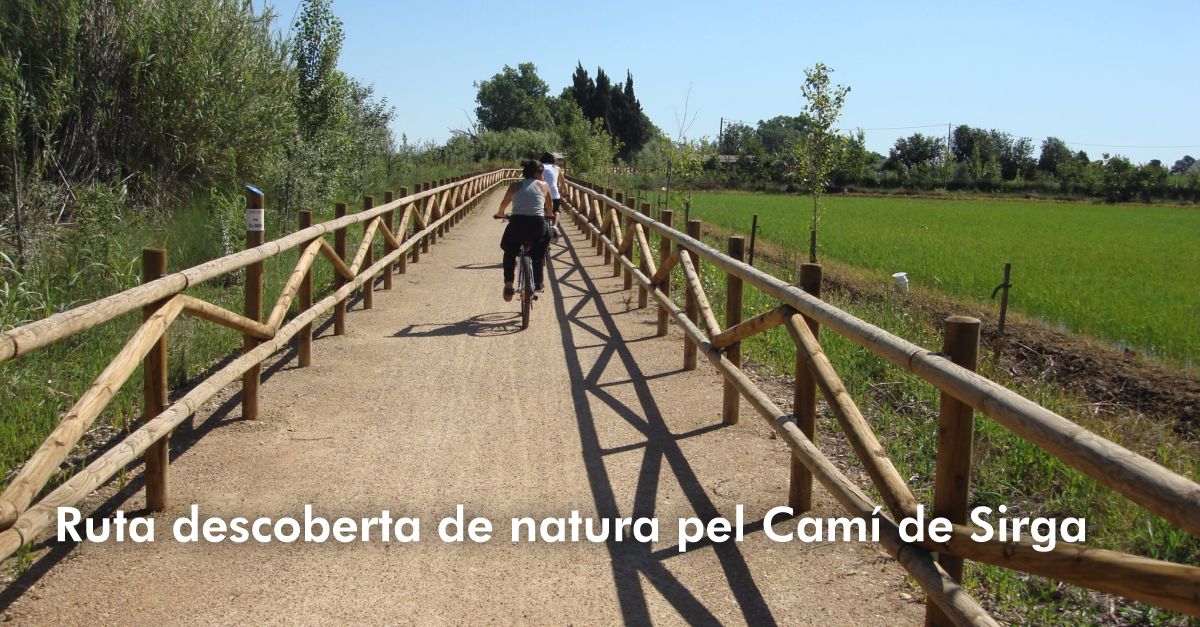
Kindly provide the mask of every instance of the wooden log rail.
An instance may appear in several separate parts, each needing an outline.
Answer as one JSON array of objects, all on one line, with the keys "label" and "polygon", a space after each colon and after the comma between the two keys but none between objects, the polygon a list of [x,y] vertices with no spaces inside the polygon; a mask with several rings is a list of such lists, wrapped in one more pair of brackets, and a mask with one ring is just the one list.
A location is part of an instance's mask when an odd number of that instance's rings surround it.
[{"label": "wooden log rail", "polygon": [[[319,315],[344,303],[353,292],[374,286],[375,277],[439,232],[444,233],[486,194],[501,183],[518,175],[517,170],[503,169],[462,177],[374,208],[368,196],[362,213],[311,226],[311,213],[300,213],[301,230],[271,242],[260,244],[262,231],[248,230],[249,249],[159,279],[166,264],[162,251],[146,251],[156,268],[146,270],[146,284],[2,334],[10,349],[2,358],[22,355],[142,307],[146,320],[0,495],[0,555],[2,561],[46,528],[58,506],[74,504],[153,446],[155,462],[166,459],[165,440],[173,427],[229,382],[243,376],[243,414],[249,419],[257,401],[258,365],[299,332],[304,365],[311,359],[311,322]],[[213,375],[164,412],[165,391],[158,390],[165,375],[165,335],[172,322],[184,313],[242,332],[246,340],[244,355]],[[147,404],[161,410],[147,413],[147,423],[36,505],[30,505],[79,440],[144,358],[156,360],[153,369],[147,361]],[[299,258],[266,321],[261,321],[261,281],[247,280],[247,315],[242,315],[179,292],[214,277],[246,267],[252,269],[269,257],[300,246]],[[363,222],[364,236],[354,260],[348,266],[339,253],[328,245],[323,236]],[[311,302],[311,267],[319,253],[330,261],[335,271],[335,291],[314,306]],[[154,469],[158,476],[147,478],[147,486],[153,488],[152,509],[166,508],[166,466],[156,462]],[[413,208],[422,200],[438,198],[436,214],[422,224]],[[380,234],[388,251],[378,262],[371,259],[375,235]],[[387,225],[387,217],[397,208],[403,208],[397,238]],[[299,294],[302,306],[299,315],[285,326],[287,310]],[[261,209],[262,194],[253,189],[248,208]],[[410,218],[418,223],[412,235],[405,236]],[[77,491],[81,481],[92,487]]]},{"label": "wooden log rail", "polygon": [[[818,480],[852,515],[881,520],[881,542],[927,592],[930,602],[927,623],[990,624],[991,620],[959,586],[962,558],[1014,569],[1200,616],[1200,568],[1085,546],[1059,543],[1049,552],[1035,551],[1031,541],[972,541],[978,529],[960,524],[953,510],[966,508],[965,483],[969,477],[970,458],[940,440],[934,516],[948,516],[955,524],[949,542],[904,543],[895,533],[895,519],[915,515],[917,502],[823,353],[813,327],[821,325],[846,337],[942,390],[943,430],[958,425],[945,440],[970,441],[971,423],[960,418],[977,409],[1067,463],[1194,535],[1200,535],[1200,485],[1081,428],[1062,417],[973,372],[973,361],[960,354],[971,339],[971,319],[951,318],[945,356],[915,346],[701,242],[697,228],[689,235],[670,228],[668,210],[662,223],[619,202],[611,190],[569,179],[565,204],[576,224],[609,262],[614,259],[656,300],[661,315],[675,320],[690,345],[707,357],[727,381],[780,435],[807,476]],[[776,326],[786,326],[797,347],[797,364],[820,392],[894,518],[886,516],[819,451],[798,416],[786,415],[744,375],[728,350],[739,342]],[[699,259],[781,301],[779,307],[721,330],[692,262]],[[668,293],[673,268],[682,268],[690,310],[681,310]],[[660,235],[659,265],[651,272],[632,258],[652,259],[650,233]],[[816,284],[805,287],[814,293],[819,287],[819,266]],[[730,251],[737,255],[740,242],[731,242]],[[619,231],[623,219],[629,225],[623,235]]]}]

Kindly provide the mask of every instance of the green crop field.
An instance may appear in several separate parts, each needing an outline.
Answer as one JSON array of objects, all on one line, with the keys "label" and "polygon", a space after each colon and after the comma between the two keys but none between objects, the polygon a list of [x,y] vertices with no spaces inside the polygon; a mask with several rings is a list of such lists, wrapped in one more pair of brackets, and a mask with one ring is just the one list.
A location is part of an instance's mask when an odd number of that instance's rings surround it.
[{"label": "green crop field", "polygon": [[[907,272],[912,284],[983,302],[1001,281],[1004,262],[1014,263],[1010,307],[1045,322],[1183,364],[1188,369],[1195,367],[1200,347],[1200,210],[1174,207],[1049,203],[1011,200],[958,200],[837,196],[825,198],[819,233],[819,256],[881,273]],[[801,259],[806,256],[812,208],[811,197],[717,192],[695,194],[692,217],[748,233],[753,213],[759,215],[760,237],[793,248]]]}]

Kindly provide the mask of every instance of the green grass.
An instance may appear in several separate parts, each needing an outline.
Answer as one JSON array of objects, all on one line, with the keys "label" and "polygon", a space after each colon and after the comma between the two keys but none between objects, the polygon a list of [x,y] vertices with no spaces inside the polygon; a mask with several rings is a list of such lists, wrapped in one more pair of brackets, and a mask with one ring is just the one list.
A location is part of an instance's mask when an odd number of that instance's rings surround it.
[{"label": "green grass", "polygon": [[[1007,504],[1010,516],[1082,517],[1087,521],[1087,544],[1187,564],[1200,561],[1200,541],[1078,472],[989,419],[976,414],[970,506]],[[823,348],[903,477],[911,477],[910,486],[919,502],[931,505],[936,454],[938,393],[933,386],[894,367],[861,346],[827,330],[820,337]],[[1119,443],[1192,480],[1200,479],[1200,443],[1183,440],[1172,431],[1172,421],[1130,413],[1095,413],[1096,406],[1044,382],[1016,380],[981,355],[981,373],[1106,438]],[[967,562],[967,584],[1001,619],[1018,623],[1072,624],[1107,621],[1105,597],[1092,591],[993,566]],[[931,350],[940,350],[941,338],[936,322],[901,298],[887,296],[866,300],[835,289],[824,292],[823,299],[869,322]],[[791,373],[794,367],[794,346],[785,329],[777,328],[742,342],[745,358],[774,373]],[[1117,599],[1119,621],[1128,623],[1185,624],[1186,618],[1151,606]],[[724,328],[725,276],[711,264],[702,264],[702,282]],[[750,287],[745,288],[743,319],[774,309],[779,303]],[[793,265],[764,260],[755,262],[763,270],[794,284]],[[831,417],[819,419],[817,441],[840,437],[840,428]],[[682,305],[683,287],[676,272],[672,295]],[[882,502],[875,490],[869,490],[877,502]]]},{"label": "green grass", "polygon": [[[1200,232],[1200,210],[1174,207],[1050,203],[1009,200],[943,200],[884,197],[827,196],[819,230],[819,257],[878,272],[881,281],[894,272],[906,271],[912,284],[936,289],[963,298],[985,302],[1001,280],[1004,262],[1014,263],[1010,307],[1047,323],[1193,368],[1200,357]],[[691,216],[748,234],[753,214],[759,214],[760,236],[806,258],[812,207],[810,197],[722,192],[695,193]]]}]

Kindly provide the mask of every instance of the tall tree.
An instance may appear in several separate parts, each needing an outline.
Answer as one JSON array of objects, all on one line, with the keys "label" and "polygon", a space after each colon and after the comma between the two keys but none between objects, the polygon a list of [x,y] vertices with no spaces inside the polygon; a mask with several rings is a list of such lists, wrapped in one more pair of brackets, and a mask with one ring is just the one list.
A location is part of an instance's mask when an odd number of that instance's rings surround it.
[{"label": "tall tree", "polygon": [[828,176],[836,164],[838,136],[834,130],[834,125],[839,117],[849,88],[841,85],[832,86],[828,75],[833,71],[821,62],[804,70],[806,78],[801,91],[806,102],[802,112],[809,123],[808,132],[803,135],[796,151],[801,163],[802,185],[813,196],[813,211],[810,235],[809,260],[816,263],[817,232],[822,193],[828,184]]},{"label": "tall tree", "polygon": [[565,90],[578,106],[583,110],[584,106],[591,101],[595,85],[588,73],[583,67],[581,62],[577,62],[577,67],[572,77],[572,85]]},{"label": "tall tree", "polygon": [[501,131],[518,128],[533,130],[553,130],[553,122],[550,113],[547,95],[549,87],[538,75],[534,64],[526,62],[515,68],[505,65],[503,69],[490,79],[476,83],[477,97],[476,117],[484,130]]},{"label": "tall tree", "polygon": [[911,136],[897,139],[889,154],[889,161],[891,165],[900,164],[908,168],[912,168],[921,165],[933,165],[945,154],[945,143],[943,138],[916,133]]},{"label": "tall tree", "polygon": [[337,71],[337,64],[343,39],[342,22],[332,13],[331,0],[304,0],[293,40],[291,55],[296,67],[298,82],[296,105],[299,126],[302,134],[306,139],[311,139],[330,122],[342,97],[345,85]]},{"label": "tall tree", "polygon": [[602,68],[597,68],[595,80],[595,87],[586,106],[582,107],[586,116],[590,119],[601,118],[605,121],[606,128],[611,128],[609,122],[612,87],[611,81]]},{"label": "tall tree", "polygon": [[810,124],[804,116],[794,116],[780,115],[765,121],[758,121],[756,132],[766,151],[771,154],[778,154],[790,150],[808,130]]},{"label": "tall tree", "polygon": [[1037,169],[1044,172],[1057,175],[1059,171],[1060,166],[1066,163],[1072,159],[1073,155],[1068,146],[1062,140],[1055,137],[1047,137],[1043,142],[1041,146],[1041,151],[1037,165]]}]

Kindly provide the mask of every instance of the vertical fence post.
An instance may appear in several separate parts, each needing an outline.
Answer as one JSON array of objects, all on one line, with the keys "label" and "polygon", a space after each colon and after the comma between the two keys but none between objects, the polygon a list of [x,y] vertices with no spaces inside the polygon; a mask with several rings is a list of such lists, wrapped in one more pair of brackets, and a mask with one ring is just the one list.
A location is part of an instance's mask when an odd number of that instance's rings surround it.
[{"label": "vertical fence post", "polygon": [[[684,342],[684,370],[695,370],[698,365],[698,347],[685,333]],[[685,284],[685,308],[688,319],[695,325],[698,321],[698,301]],[[697,220],[690,220],[687,224],[687,232],[690,237],[698,240],[701,235],[701,222]],[[695,255],[689,251],[689,257],[698,277],[700,276],[700,265]]]},{"label": "vertical fence post", "polygon": [[[363,282],[361,290],[364,310],[369,310],[373,308],[373,297],[375,278],[371,278]],[[373,262],[374,245],[373,236],[371,241],[367,242],[366,253],[359,271],[360,273],[371,266]],[[369,195],[363,196],[362,211],[365,212],[373,208],[374,204],[374,197]],[[370,222],[369,220],[362,223],[363,227],[364,238],[368,235]]]},{"label": "vertical fence post", "polygon": [[604,254],[604,248],[601,235],[603,235],[604,209],[605,205],[603,201],[598,198],[593,197],[589,202],[596,220],[595,225],[597,229],[596,233],[592,237],[592,243],[596,248],[596,252],[597,256]]},{"label": "vertical fence post", "polygon": [[[743,280],[732,274],[726,274],[726,299],[725,328],[731,328],[742,321],[743,301]],[[733,425],[739,422],[740,395],[736,387],[729,381],[725,379],[724,384],[722,418],[725,425]],[[745,238],[740,236],[731,236],[728,241],[728,255],[738,261],[742,261],[745,253]],[[725,355],[732,365],[740,368],[741,362],[740,341],[725,348]]]},{"label": "vertical fence post", "polygon": [[[668,310],[660,304],[658,310],[657,336],[662,337],[668,334],[670,316]],[[660,235],[659,259],[660,268],[667,263],[671,253],[671,241],[666,235]],[[669,228],[673,225],[673,214],[672,210],[660,210],[660,222]],[[669,272],[659,288],[663,294],[669,298],[671,290],[671,277]]]},{"label": "vertical fence post", "polygon": [[[972,439],[973,435],[973,408],[943,392],[940,397],[933,517],[944,517],[956,524],[966,524],[970,484]],[[945,321],[943,352],[952,362],[972,372],[976,371],[981,324],[979,319],[962,316],[950,316]],[[937,561],[954,581],[962,581],[963,559],[938,553]],[[951,622],[934,604],[927,603],[926,625],[947,625]]]},{"label": "vertical fence post", "polygon": [[[600,223],[602,235],[607,236],[615,245],[615,238],[612,237],[613,229],[613,224],[609,220],[607,229],[602,228],[606,221],[611,215],[610,207],[607,200],[603,199],[599,202],[601,207]],[[598,250],[602,249],[604,256],[604,261],[606,265],[611,264],[612,260],[611,250],[605,245],[602,238],[598,238]]]},{"label": "vertical fence post", "polygon": [[[402,222],[398,226],[396,230],[396,238],[402,245],[408,238],[408,222],[414,220],[410,217]],[[402,254],[397,260],[396,264],[398,268],[396,271],[401,274],[408,274],[408,258],[410,254],[415,255],[415,252],[410,251]],[[408,196],[408,187],[401,187],[400,194],[401,199]],[[400,217],[404,217],[404,205],[400,204]],[[417,250],[414,245],[412,251]]]},{"label": "vertical fence post", "polygon": [[[448,191],[442,191],[437,194],[439,211],[445,206],[444,202],[449,193]],[[447,222],[442,222],[435,230],[436,235],[443,238],[448,227],[447,226]],[[446,185],[446,179],[439,179],[436,183],[437,188]]]},{"label": "vertical fence post", "polygon": [[[651,250],[644,250],[639,248],[639,267],[644,274],[649,277],[648,271],[649,267],[648,260],[653,253]],[[643,309],[647,307],[649,295],[647,288],[639,282],[639,291],[638,308]],[[642,202],[640,206],[641,213],[648,218],[651,217],[651,208],[649,202]],[[648,229],[643,229],[643,233],[646,237],[646,244],[649,246],[651,231]]]},{"label": "vertical fence post", "polygon": [[[297,335],[297,344],[298,366],[303,367],[311,366],[311,353],[313,324],[309,323],[302,328]],[[313,273],[310,265],[299,285],[298,294],[298,309],[302,313],[313,306]],[[312,211],[300,211],[298,227],[302,230],[312,226]],[[301,258],[311,240],[298,248]]]},{"label": "vertical fence post", "polygon": [[[621,233],[622,229],[623,214],[614,205],[613,209],[616,209],[615,216],[612,221],[610,238],[615,246],[617,243],[617,234]],[[616,255],[611,258],[613,266],[613,277],[619,276],[621,271],[622,265],[619,258],[624,255]],[[624,201],[623,193],[617,192],[615,196],[616,205],[622,205]],[[606,260],[611,259],[606,255]]]},{"label": "vertical fence post", "polygon": [[[265,222],[264,197],[262,191],[247,185],[246,234],[246,248],[250,249],[262,244],[264,240]],[[246,267],[245,290],[245,316],[252,320],[261,322],[263,315],[263,282],[264,262],[260,261]],[[257,420],[259,412],[259,388],[261,372],[261,364],[256,364],[243,374],[242,396],[243,418],[249,420]],[[251,351],[259,344],[259,340],[247,334],[243,338],[243,354]]]},{"label": "vertical fence post", "polygon": [[[168,392],[167,377],[167,337],[165,332],[143,359],[144,392],[143,415],[144,420],[150,420],[165,410]],[[164,511],[168,505],[169,433],[153,443],[145,452],[145,476],[146,506],[149,511]],[[167,252],[161,249],[143,248],[142,256],[143,284],[165,276],[167,267]],[[162,306],[163,300],[143,307],[143,321],[148,319]]]},{"label": "vertical fence post", "polygon": [[[390,291],[393,287],[393,264],[389,262],[385,267],[383,271],[383,283],[382,288]],[[395,219],[395,210],[392,209],[383,215],[383,222],[389,232],[395,237],[394,223]],[[395,197],[393,191],[384,191],[384,203],[388,204],[393,202]],[[390,243],[385,240],[384,250],[385,254],[389,254],[396,249]]]},{"label": "vertical fence post", "polygon": [[[431,236],[427,235],[421,238],[421,252],[426,254],[430,252]],[[428,181],[420,185],[421,191],[426,192],[431,189],[431,185]],[[425,198],[425,201],[428,205],[433,203],[432,197]],[[430,214],[430,219],[432,219],[433,214],[431,209]],[[417,260],[414,256],[414,261],[418,261]]]},{"label": "vertical fence post", "polygon": [[[403,244],[408,238],[408,224],[412,217],[398,225],[398,230],[394,233],[398,241]],[[407,260],[410,254],[406,253],[398,256],[398,274],[406,274],[407,270]],[[401,187],[399,193],[401,198],[409,196],[408,187]],[[404,217],[403,205],[401,205],[401,217]]]},{"label": "vertical fence post", "polygon": [[[624,238],[626,240],[626,251],[623,256],[629,261],[632,262],[635,249],[635,239],[633,226],[635,222],[631,215],[625,215],[624,224]],[[623,289],[628,290],[632,288],[633,280],[633,276],[631,271],[628,266],[623,266]],[[636,211],[636,200],[629,199],[629,208]]]},{"label": "vertical fence post", "polygon": [[[346,300],[344,299],[336,303],[334,311],[334,334],[340,336],[346,333]],[[346,228],[342,227],[335,230],[334,237],[334,250],[340,260],[346,261]],[[347,210],[346,203],[335,203],[335,218],[345,217]],[[347,282],[335,271],[333,285],[334,292],[339,289]]]},{"label": "vertical fence post", "polygon": [[[795,360],[793,400],[793,415],[801,431],[811,440],[815,442],[816,410],[817,397],[816,382],[797,346]],[[812,507],[812,490],[813,478],[809,470],[794,456],[790,456],[789,506],[797,513],[810,511]],[[822,266],[818,264],[804,263],[800,269],[800,288],[815,297],[820,297],[822,274]],[[819,323],[805,315],[804,320],[815,337],[819,337]]]}]

